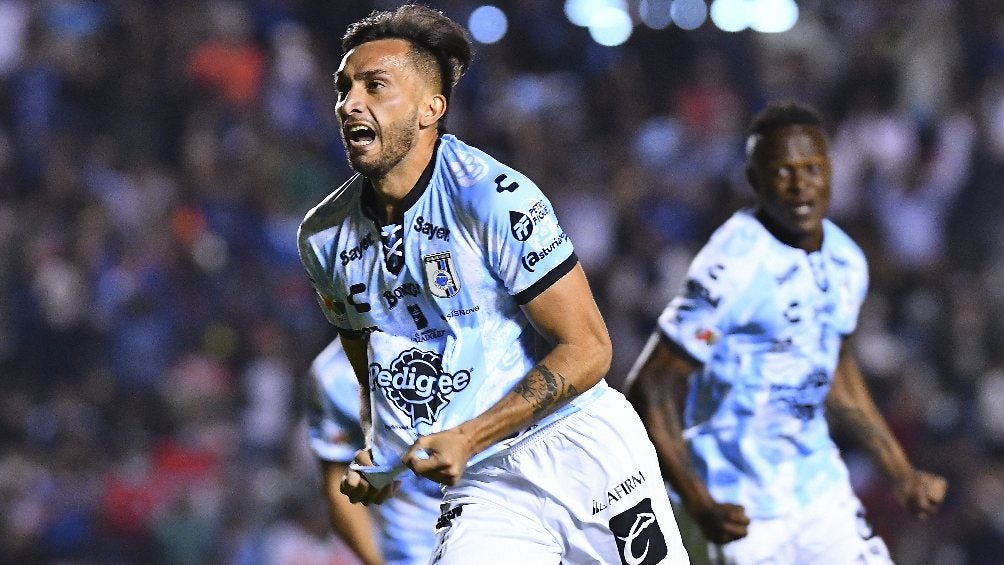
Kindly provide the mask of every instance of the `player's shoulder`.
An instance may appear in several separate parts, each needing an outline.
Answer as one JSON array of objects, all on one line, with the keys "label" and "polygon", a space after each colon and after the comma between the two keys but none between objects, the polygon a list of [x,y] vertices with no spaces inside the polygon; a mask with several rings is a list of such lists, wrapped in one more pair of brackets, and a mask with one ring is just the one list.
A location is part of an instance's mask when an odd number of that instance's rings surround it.
[{"label": "player's shoulder", "polygon": [[298,239],[302,241],[344,220],[353,208],[353,204],[357,202],[361,193],[364,183],[364,178],[357,173],[327,196],[319,203],[307,212],[299,227],[298,234]]},{"label": "player's shoulder", "polygon": [[728,263],[735,263],[746,262],[758,256],[758,251],[768,245],[770,240],[769,233],[755,217],[752,209],[744,208],[737,211],[714,231],[700,253],[707,260]]},{"label": "player's shoulder", "polygon": [[445,189],[451,192],[456,200],[477,209],[490,208],[496,203],[502,201],[523,200],[528,193],[539,194],[539,189],[534,182],[521,172],[497,159],[486,152],[465,142],[450,134],[446,134],[441,137],[438,171]]},{"label": "player's shoulder", "polygon": [[824,231],[824,246],[828,249],[828,254],[836,260],[855,264],[857,266],[863,267],[867,265],[866,257],[863,251],[853,238],[835,223],[828,219],[824,219],[823,223]]}]

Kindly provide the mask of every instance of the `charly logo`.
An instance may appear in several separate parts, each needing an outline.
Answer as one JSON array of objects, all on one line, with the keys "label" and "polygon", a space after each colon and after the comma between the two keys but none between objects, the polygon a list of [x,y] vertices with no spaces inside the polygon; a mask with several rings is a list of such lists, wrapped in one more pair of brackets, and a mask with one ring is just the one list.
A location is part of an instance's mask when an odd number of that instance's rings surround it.
[{"label": "charly logo", "polygon": [[516,181],[512,181],[507,185],[502,184],[507,178],[507,174],[499,174],[494,180],[496,187],[496,192],[500,193],[505,192],[513,192],[518,189],[519,185]]},{"label": "charly logo", "polygon": [[663,533],[652,508],[651,499],[645,498],[632,508],[611,518],[609,522],[609,526],[614,535],[621,559],[622,565],[654,565],[660,562],[668,556],[668,550]]},{"label": "charly logo", "polygon": [[534,272],[534,266],[561,245],[566,242],[570,238],[563,232],[553,239],[549,244],[538,251],[533,251],[525,255],[522,259],[523,267],[530,272]]},{"label": "charly logo", "polygon": [[429,289],[434,296],[441,298],[449,298],[454,296],[460,291],[460,281],[452,259],[451,252],[447,251],[422,257],[423,264]]},{"label": "charly logo", "polygon": [[413,348],[400,354],[386,369],[375,363],[370,365],[370,379],[373,387],[381,389],[385,397],[410,417],[412,426],[422,423],[433,424],[443,409],[450,401],[454,393],[464,390],[470,382],[470,372],[466,370],[449,373],[442,370],[442,357],[436,353]]}]

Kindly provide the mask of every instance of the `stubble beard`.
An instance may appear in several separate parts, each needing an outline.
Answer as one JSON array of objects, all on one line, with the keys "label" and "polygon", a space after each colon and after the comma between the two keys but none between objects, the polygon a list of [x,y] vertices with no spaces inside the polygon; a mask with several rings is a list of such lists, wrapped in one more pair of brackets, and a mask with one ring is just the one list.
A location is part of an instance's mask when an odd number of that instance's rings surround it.
[{"label": "stubble beard", "polygon": [[371,180],[384,178],[397,164],[401,162],[414,146],[417,135],[417,109],[407,117],[391,124],[382,130],[383,135],[380,140],[382,146],[380,151],[377,155],[367,159],[360,155],[354,155],[344,140],[350,166],[357,172]]}]

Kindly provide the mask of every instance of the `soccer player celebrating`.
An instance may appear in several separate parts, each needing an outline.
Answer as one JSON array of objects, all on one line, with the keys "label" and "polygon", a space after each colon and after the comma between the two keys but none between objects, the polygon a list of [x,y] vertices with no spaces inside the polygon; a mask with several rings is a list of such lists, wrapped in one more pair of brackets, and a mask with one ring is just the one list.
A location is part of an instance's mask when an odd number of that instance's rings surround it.
[{"label": "soccer player celebrating", "polygon": [[333,528],[364,565],[426,565],[430,560],[435,543],[435,528],[442,496],[439,484],[406,471],[399,478],[395,493],[382,504],[369,507],[354,505],[340,491],[340,483],[356,452],[366,443],[359,421],[359,384],[338,339],[329,344],[314,360],[309,370],[307,416],[310,448],[321,463],[322,478]]},{"label": "soccer player celebrating", "polygon": [[[830,162],[821,120],[815,110],[799,104],[771,104],[753,119],[747,142],[747,177],[758,199],[755,208],[740,210],[719,227],[691,264],[683,290],[660,315],[657,328],[627,379],[628,396],[638,409],[657,448],[666,477],[709,541],[713,561],[731,564],[778,563],[891,563],[887,548],[866,523],[863,508],[851,488],[846,467],[830,435],[827,419],[860,443],[892,480],[899,499],[921,518],[935,511],[945,497],[945,479],[913,468],[881,416],[866,387],[849,342],[867,289],[867,265],[862,251],[841,229],[824,217],[830,197]],[[686,394],[683,427],[676,409]]]},{"label": "soccer player celebrating", "polygon": [[542,190],[521,173],[442,130],[451,92],[471,60],[471,43],[463,28],[437,11],[408,4],[390,12],[376,12],[349,27],[343,39],[344,54],[335,76],[336,108],[349,160],[356,174],[307,214],[298,233],[301,258],[362,386],[362,421],[368,439],[341,482],[341,490],[352,502],[381,503],[394,493],[393,477],[405,467],[444,485],[444,510],[438,521],[434,561],[440,565],[597,563],[641,565],[688,562],[661,478],[655,451],[632,405],[603,380],[611,359],[609,336],[571,244]]}]

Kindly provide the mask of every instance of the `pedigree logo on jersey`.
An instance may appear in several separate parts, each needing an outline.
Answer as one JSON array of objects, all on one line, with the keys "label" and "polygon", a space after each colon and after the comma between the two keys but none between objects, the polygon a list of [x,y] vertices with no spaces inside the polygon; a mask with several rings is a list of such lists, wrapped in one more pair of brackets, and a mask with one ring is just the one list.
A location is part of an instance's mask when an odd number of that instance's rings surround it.
[{"label": "pedigree logo on jersey", "polygon": [[431,293],[435,296],[441,298],[450,298],[456,295],[460,289],[460,281],[455,267],[453,263],[451,252],[447,251],[421,257],[426,276],[427,284]]},{"label": "pedigree logo on jersey", "polygon": [[442,357],[436,353],[413,348],[402,353],[386,369],[375,363],[370,365],[370,378],[372,386],[382,390],[384,395],[395,406],[410,417],[412,426],[422,423],[433,425],[443,409],[450,401],[453,394],[465,389],[470,382],[470,371],[461,370],[451,374],[442,370]]},{"label": "pedigree logo on jersey", "polygon": [[622,565],[654,565],[660,562],[668,556],[668,550],[663,533],[652,508],[651,499],[645,498],[632,508],[611,518],[608,525],[614,534]]}]

